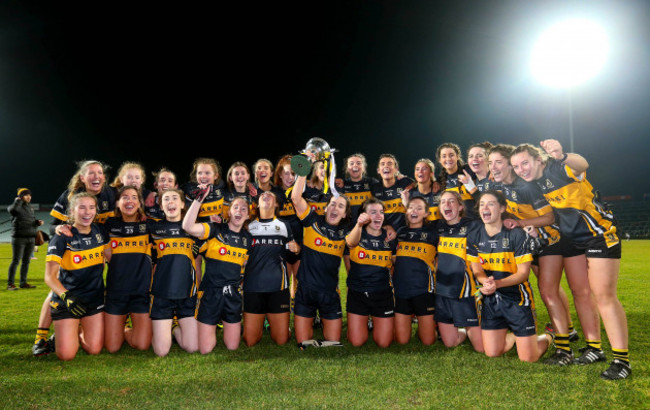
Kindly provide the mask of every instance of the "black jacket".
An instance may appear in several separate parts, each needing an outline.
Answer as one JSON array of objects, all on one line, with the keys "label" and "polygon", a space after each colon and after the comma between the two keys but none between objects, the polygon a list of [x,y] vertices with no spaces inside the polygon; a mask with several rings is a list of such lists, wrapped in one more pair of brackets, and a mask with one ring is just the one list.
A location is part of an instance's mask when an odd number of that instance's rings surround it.
[{"label": "black jacket", "polygon": [[30,205],[20,198],[16,198],[13,204],[6,208],[11,215],[12,229],[12,237],[36,237],[37,231],[39,224],[35,217],[34,212]]}]

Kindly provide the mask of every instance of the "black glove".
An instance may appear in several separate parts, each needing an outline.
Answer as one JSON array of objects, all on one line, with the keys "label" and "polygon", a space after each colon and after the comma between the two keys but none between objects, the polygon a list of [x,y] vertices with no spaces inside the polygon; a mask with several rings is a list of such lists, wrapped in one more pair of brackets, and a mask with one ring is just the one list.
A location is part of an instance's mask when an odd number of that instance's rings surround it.
[{"label": "black glove", "polygon": [[212,185],[208,185],[202,188],[198,186],[193,189],[190,193],[190,197],[195,200],[202,202],[207,193],[212,191]]},{"label": "black glove", "polygon": [[537,237],[533,237],[527,234],[526,233],[525,248],[529,250],[532,255],[538,255],[542,249],[544,247],[549,243],[545,238]]},{"label": "black glove", "polygon": [[60,296],[61,299],[70,313],[77,318],[81,318],[86,312],[86,308],[84,304],[79,301],[73,296],[67,295],[67,292],[63,292]]}]

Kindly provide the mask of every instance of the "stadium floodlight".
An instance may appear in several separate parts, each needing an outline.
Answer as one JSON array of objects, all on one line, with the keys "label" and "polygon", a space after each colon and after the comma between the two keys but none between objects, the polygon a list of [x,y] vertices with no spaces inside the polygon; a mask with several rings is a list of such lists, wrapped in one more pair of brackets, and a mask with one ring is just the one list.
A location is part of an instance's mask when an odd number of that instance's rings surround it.
[{"label": "stadium floodlight", "polygon": [[605,63],[609,50],[609,43],[607,35],[604,29],[593,21],[582,19],[573,19],[558,23],[550,28],[540,36],[533,48],[530,64],[533,76],[541,83],[551,87],[562,88],[567,91],[568,99],[569,133],[570,152],[574,152],[574,129],[573,125],[572,88],[587,81],[595,76]]},{"label": "stadium floodlight", "polygon": [[553,26],[540,36],[533,49],[531,60],[531,67],[533,75],[542,83],[550,86],[564,88],[573,87],[590,79],[596,75],[605,63],[609,49],[609,43],[606,31],[595,22],[583,19],[575,19],[561,22]]}]

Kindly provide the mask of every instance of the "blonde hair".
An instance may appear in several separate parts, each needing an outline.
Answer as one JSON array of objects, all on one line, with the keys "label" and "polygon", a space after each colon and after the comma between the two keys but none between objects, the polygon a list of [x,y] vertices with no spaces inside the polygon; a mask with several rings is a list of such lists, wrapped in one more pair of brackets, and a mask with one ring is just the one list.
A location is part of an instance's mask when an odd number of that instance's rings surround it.
[{"label": "blonde hair", "polygon": [[124,186],[121,180],[124,175],[126,174],[127,170],[135,168],[139,170],[141,174],[142,178],[142,184],[144,185],[146,177],[145,170],[143,166],[136,162],[132,162],[128,161],[123,163],[118,170],[116,177],[110,185],[115,188],[118,189]]},{"label": "blonde hair", "polygon": [[84,198],[91,198],[97,208],[97,200],[95,196],[90,193],[86,192],[80,192],[72,195],[69,199],[69,204],[67,214],[68,212],[68,224],[74,225],[76,221],[74,217],[74,211],[79,201]]},{"label": "blonde hair", "polygon": [[348,170],[348,164],[350,159],[354,157],[357,157],[361,159],[363,170],[362,174],[362,178],[366,176],[367,170],[367,162],[366,158],[363,154],[359,153],[356,153],[349,156],[345,159],[344,174],[345,178],[350,178],[350,176]]},{"label": "blonde hair", "polygon": [[85,174],[88,170],[91,165],[99,165],[104,173],[107,168],[102,162],[95,160],[88,160],[78,163],[78,168],[74,175],[71,178],[68,184],[68,200],[70,201],[73,196],[83,187],[85,191],[85,185],[81,180],[81,176]]},{"label": "blonde hair", "polygon": [[259,185],[259,181],[257,175],[257,166],[261,163],[267,163],[269,166],[269,168],[272,172],[273,168],[273,165],[271,161],[267,159],[261,158],[256,161],[253,165],[254,178],[255,182]]}]

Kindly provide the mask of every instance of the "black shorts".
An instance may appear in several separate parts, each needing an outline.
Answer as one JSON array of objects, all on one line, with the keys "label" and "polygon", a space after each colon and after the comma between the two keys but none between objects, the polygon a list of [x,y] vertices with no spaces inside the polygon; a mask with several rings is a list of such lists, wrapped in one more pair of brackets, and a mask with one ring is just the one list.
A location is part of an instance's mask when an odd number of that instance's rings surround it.
[{"label": "black shorts", "polygon": [[560,241],[562,252],[562,256],[566,258],[578,256],[585,254],[584,250],[577,248],[573,242],[569,239],[563,236]]},{"label": "black shorts", "polygon": [[325,292],[306,288],[299,283],[297,289],[295,297],[294,315],[308,318],[312,318],[316,317],[317,310],[322,319],[332,320],[341,319],[342,315],[340,296],[338,291],[333,291]]},{"label": "black shorts", "polygon": [[196,303],[196,296],[180,299],[169,299],[160,297],[156,297],[152,295],[151,300],[149,313],[151,320],[163,320],[176,318],[180,319],[188,317],[193,317],[195,313]]},{"label": "black shorts", "polygon": [[409,298],[401,298],[395,297],[395,313],[410,315],[414,314],[417,316],[422,316],[433,315],[435,310],[435,293],[425,293],[423,294]]},{"label": "black shorts", "polygon": [[285,260],[287,264],[293,264],[300,261],[301,257],[301,252],[298,252],[298,254],[296,254],[290,251],[287,251],[285,255]]},{"label": "black shorts", "polygon": [[234,285],[231,285],[218,288],[206,288],[199,291],[195,317],[201,323],[211,325],[216,325],[221,322],[232,323],[239,323],[242,319],[242,297],[238,287]]},{"label": "black shorts", "polygon": [[604,237],[598,236],[585,243],[579,243],[575,244],[575,247],[584,251],[586,258],[621,259],[621,241],[615,240],[613,246],[610,241],[609,247]]},{"label": "black shorts", "polygon": [[53,321],[64,319],[79,319],[95,315],[104,311],[104,305],[97,306],[95,307],[87,308],[86,313],[81,317],[77,317],[71,314],[65,306],[61,304],[54,302],[50,302],[50,307],[51,317]]},{"label": "black shorts", "polygon": [[243,299],[243,310],[245,313],[258,314],[268,314],[285,313],[290,312],[290,293],[288,288],[286,289],[274,292],[244,292]]},{"label": "black shorts", "polygon": [[435,318],[438,323],[452,324],[456,327],[475,327],[480,325],[477,306],[475,298],[471,297],[457,299],[436,295],[435,302]]},{"label": "black shorts", "polygon": [[538,261],[539,257],[547,256],[552,255],[563,255],[563,249],[561,240],[552,245],[547,245],[541,248],[538,254],[535,254],[533,257],[532,265],[539,266],[539,262]]},{"label": "black shorts", "polygon": [[394,309],[395,301],[392,289],[391,288],[382,291],[372,292],[360,292],[348,289],[347,296],[347,312],[350,313],[363,316],[370,316],[382,318],[390,317],[394,317]]},{"label": "black shorts", "polygon": [[523,337],[535,335],[537,331],[536,322],[536,311],[530,306],[520,306],[519,303],[503,297],[499,293],[483,297],[481,316],[481,328],[485,330],[489,330],[510,329],[516,337]]},{"label": "black shorts", "polygon": [[149,313],[150,303],[150,294],[128,295],[116,294],[107,292],[105,299],[106,300],[104,309],[106,313],[114,315],[125,315],[129,313]]}]

